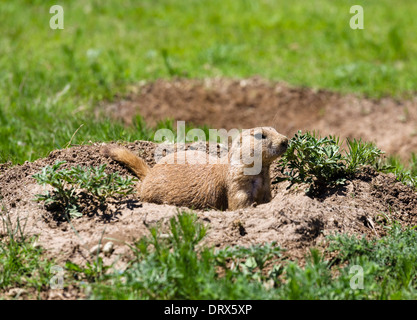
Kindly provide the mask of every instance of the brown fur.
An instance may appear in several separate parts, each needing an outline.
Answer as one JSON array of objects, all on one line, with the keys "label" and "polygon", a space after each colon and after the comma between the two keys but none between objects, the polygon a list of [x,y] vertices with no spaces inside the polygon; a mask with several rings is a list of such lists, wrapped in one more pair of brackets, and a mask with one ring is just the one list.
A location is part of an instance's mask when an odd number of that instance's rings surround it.
[{"label": "brown fur", "polygon": [[[269,202],[271,197],[269,168],[272,162],[286,151],[288,139],[269,126],[244,131],[233,143],[229,151],[227,163],[205,164],[179,164],[167,161],[178,158],[180,156],[198,158],[210,158],[204,153],[196,151],[183,151],[171,154],[160,160],[151,170],[145,162],[125,148],[117,147],[104,147],[103,153],[115,160],[126,165],[143,181],[139,189],[139,193],[143,201],[157,203],[165,203],[197,209],[212,208],[233,210],[250,206],[254,203],[259,204]],[[250,148],[253,152],[255,141],[262,143],[262,168],[260,173],[255,175],[246,175],[244,170],[253,166],[253,164],[247,165],[242,160],[242,141],[245,136],[251,136]]]},{"label": "brown fur", "polygon": [[125,148],[120,147],[112,148],[102,148],[102,153],[106,156],[110,157],[115,160],[119,162],[123,163],[134,172],[136,176],[140,179],[144,179],[148,175],[150,168],[143,159],[138,157]]}]

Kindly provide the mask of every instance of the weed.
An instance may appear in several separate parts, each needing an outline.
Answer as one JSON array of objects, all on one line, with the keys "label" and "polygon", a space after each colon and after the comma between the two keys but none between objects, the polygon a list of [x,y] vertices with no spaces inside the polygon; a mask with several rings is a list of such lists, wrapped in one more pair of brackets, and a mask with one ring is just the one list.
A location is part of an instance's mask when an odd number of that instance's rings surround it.
[{"label": "weed", "polygon": [[33,175],[33,177],[41,185],[50,184],[54,189],[52,192],[46,191],[46,193],[36,195],[36,201],[44,201],[46,205],[64,209],[64,215],[68,218],[80,217],[82,214],[79,209],[79,197],[81,191],[92,197],[93,201],[103,204],[107,198],[119,195],[127,195],[134,192],[134,182],[135,178],[123,178],[117,173],[108,174],[104,172],[106,165],[102,165],[98,167],[84,167],[78,166],[67,169],[63,169],[59,170],[66,161],[56,161],[54,165],[44,167],[41,172]]},{"label": "weed", "polygon": [[349,150],[342,154],[340,138],[333,136],[319,138],[316,133],[298,131],[290,141],[289,146],[286,152],[281,158],[279,163],[282,172],[285,178],[278,178],[274,183],[284,180],[290,181],[292,185],[298,183],[304,183],[309,185],[305,192],[313,194],[325,187],[344,184],[347,178],[355,174],[360,167],[366,165],[374,165],[379,158],[382,152],[372,144],[363,142],[360,140],[347,140]]},{"label": "weed", "polygon": [[135,247],[136,259],[123,273],[115,272],[111,278],[111,281],[91,284],[92,298],[106,298],[175,299],[245,299],[267,297],[269,292],[263,287],[263,283],[279,273],[279,268],[275,268],[273,272],[265,273],[265,266],[272,261],[278,259],[280,250],[273,244],[248,248],[239,247],[233,248],[228,248],[216,251],[200,244],[206,233],[206,227],[197,221],[197,215],[183,212],[170,220],[170,229],[171,233],[168,238],[161,238],[156,228],[150,229],[151,236],[141,239]]},{"label": "weed", "polygon": [[[345,165],[342,155],[339,151],[340,147],[339,140],[331,136],[318,139],[315,133],[308,133],[302,134],[300,130],[290,141],[287,151],[281,159],[280,164],[282,168],[282,172],[292,184],[299,183],[306,183],[310,185],[306,192],[312,191],[312,188],[329,184],[343,184],[345,180]],[[284,171],[288,168],[289,171]]]},{"label": "weed", "polygon": [[408,166],[403,164],[398,157],[390,156],[385,163],[381,166],[380,171],[387,173],[393,173],[396,177],[396,179],[404,184],[413,187],[415,190],[417,187],[417,159],[416,154],[413,153]]},{"label": "weed", "polygon": [[85,267],[80,266],[68,260],[65,265],[65,269],[72,274],[72,275],[76,280],[80,280],[84,279],[91,282],[94,281],[99,281],[105,279],[105,273],[111,266],[104,266],[102,257],[98,257],[97,259],[92,262],[87,261]]},{"label": "weed", "polygon": [[346,171],[348,175],[355,174],[360,167],[368,165],[375,166],[378,162],[383,152],[379,149],[372,143],[368,142],[363,142],[360,138],[359,140],[355,139],[352,140],[348,138],[346,140],[348,146],[348,150],[345,157],[347,164]]},{"label": "weed", "polygon": [[415,262],[417,258],[417,249],[415,246],[417,239],[417,233],[414,227],[402,228],[398,222],[393,221],[390,225],[386,227],[388,233],[385,237],[368,240],[363,237],[359,238],[353,236],[341,235],[329,236],[329,252],[338,251],[337,257],[341,263],[349,261],[350,265],[359,265],[364,270],[367,282],[363,290],[367,298],[382,299],[414,299],[417,295],[417,268]]},{"label": "weed", "polygon": [[[341,234],[327,236],[328,248],[322,253],[312,247],[307,257],[305,267],[300,267],[297,261],[287,261],[282,258],[280,248],[273,243],[248,247],[228,247],[217,250],[200,244],[206,233],[206,227],[199,222],[195,214],[183,212],[170,220],[170,235],[162,237],[156,228],[150,229],[150,236],[141,239],[133,248],[135,256],[126,269],[103,272],[103,268],[100,260],[83,268],[71,263],[67,263],[67,270],[75,273],[79,278],[88,279],[87,290],[90,298],[95,299],[395,299],[400,298],[413,299],[417,298],[417,268],[415,264],[417,257],[416,241],[417,233],[414,228],[403,229],[398,223],[392,222],[387,228],[386,237],[369,239]],[[331,252],[331,261],[325,258]]]},{"label": "weed", "polygon": [[24,232],[24,226],[19,218],[12,223],[9,213],[3,207],[0,212],[0,217],[6,237],[0,240],[0,292],[11,288],[22,287],[35,289],[35,292],[40,293],[49,283],[51,276],[51,268],[53,261],[47,259],[42,256],[43,250],[39,246],[35,246],[36,237],[27,237]]}]

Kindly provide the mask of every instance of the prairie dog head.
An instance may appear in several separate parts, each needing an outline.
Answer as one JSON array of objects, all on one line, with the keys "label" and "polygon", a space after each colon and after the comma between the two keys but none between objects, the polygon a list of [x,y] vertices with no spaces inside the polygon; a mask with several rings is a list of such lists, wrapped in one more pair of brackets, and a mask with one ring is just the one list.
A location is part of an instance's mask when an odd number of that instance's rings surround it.
[{"label": "prairie dog head", "polygon": [[244,130],[242,132],[233,142],[229,152],[229,157],[231,165],[242,165],[248,168],[252,167],[252,174],[258,174],[263,166],[268,166],[286,151],[288,146],[288,138],[285,136],[279,133],[272,127],[259,127],[255,128]]},{"label": "prairie dog head", "polygon": [[254,133],[255,139],[261,139],[262,143],[262,160],[264,164],[269,164],[286,152],[288,145],[289,141],[287,137],[277,132],[274,128],[270,127],[261,127],[261,133]]}]

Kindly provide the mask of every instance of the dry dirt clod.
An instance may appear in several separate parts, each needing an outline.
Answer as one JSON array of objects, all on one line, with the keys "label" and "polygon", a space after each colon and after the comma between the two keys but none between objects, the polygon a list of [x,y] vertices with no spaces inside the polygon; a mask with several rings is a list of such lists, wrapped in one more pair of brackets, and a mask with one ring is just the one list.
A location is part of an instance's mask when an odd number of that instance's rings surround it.
[{"label": "dry dirt clod", "polygon": [[91,256],[92,255],[97,255],[98,252],[100,248],[100,245],[96,244],[98,245],[95,245],[91,248],[89,252]]},{"label": "dry dirt clod", "polygon": [[110,241],[105,244],[98,244],[93,246],[89,251],[90,255],[94,256],[101,252],[106,256],[110,256],[113,253],[114,249],[114,243],[111,241]]},{"label": "dry dirt clod", "polygon": [[103,252],[105,256],[109,256],[113,253],[114,249],[114,243],[110,241],[106,243],[103,247],[102,252]]},{"label": "dry dirt clod", "polygon": [[15,298],[13,299],[19,298],[23,296],[27,295],[27,290],[26,290],[22,288],[13,288],[9,290],[7,294],[10,298]]}]

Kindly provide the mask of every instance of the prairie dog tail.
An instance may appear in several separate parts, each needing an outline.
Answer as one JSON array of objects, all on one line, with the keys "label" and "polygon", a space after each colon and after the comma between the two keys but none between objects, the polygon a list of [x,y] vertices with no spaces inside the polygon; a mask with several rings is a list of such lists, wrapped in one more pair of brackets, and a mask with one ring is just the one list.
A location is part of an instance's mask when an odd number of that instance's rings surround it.
[{"label": "prairie dog tail", "polygon": [[119,162],[127,166],[139,179],[143,179],[147,175],[150,170],[150,168],[143,159],[137,156],[127,149],[123,147],[113,146],[107,146],[102,149],[102,153],[106,156],[110,157],[114,160]]}]

